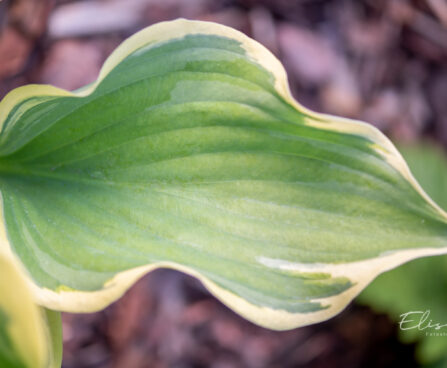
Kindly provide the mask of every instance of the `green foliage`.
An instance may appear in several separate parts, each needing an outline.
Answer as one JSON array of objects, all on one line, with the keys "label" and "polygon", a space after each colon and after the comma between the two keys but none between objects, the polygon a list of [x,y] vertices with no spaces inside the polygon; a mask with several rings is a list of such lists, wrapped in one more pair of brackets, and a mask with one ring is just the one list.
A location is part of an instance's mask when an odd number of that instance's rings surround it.
[{"label": "green foliage", "polygon": [[[430,310],[430,318],[435,322],[447,323],[447,256],[426,258],[415,260],[392,271],[381,275],[359,296],[358,301],[371,305],[376,311],[389,313],[392,318],[397,321],[401,320],[401,314],[411,311],[421,311]],[[415,176],[429,195],[443,207],[447,210],[447,159],[441,150],[427,144],[415,146],[402,146],[401,150]],[[423,363],[432,363],[444,358],[446,363],[439,362],[439,367],[447,363],[447,336],[440,336],[426,335],[426,330],[411,329],[400,332],[402,340],[406,342],[412,342],[421,340],[418,346],[418,356]],[[447,328],[443,328],[440,332],[446,332]],[[430,332],[435,332],[431,328]]]},{"label": "green foliage", "polygon": [[60,313],[46,310],[35,305],[25,281],[20,270],[13,260],[0,253],[0,367],[5,368],[55,368],[60,367],[62,354],[62,343]]},{"label": "green foliage", "polygon": [[4,203],[0,229],[0,251],[19,259],[37,303],[56,310],[86,312],[101,309],[116,300],[142,275],[158,267],[171,267],[200,279],[210,291],[237,312],[256,323],[274,329],[288,329],[324,320],[339,312],[378,274],[417,257],[447,253],[447,215],[422,191],[392,143],[375,128],[363,123],[314,113],[300,106],[289,93],[285,71],[277,59],[260,45],[235,30],[211,23],[180,20],[151,26],[126,40],[107,60],[96,83],[72,93],[49,86],[32,85],[13,90],[0,104],[0,189]]}]

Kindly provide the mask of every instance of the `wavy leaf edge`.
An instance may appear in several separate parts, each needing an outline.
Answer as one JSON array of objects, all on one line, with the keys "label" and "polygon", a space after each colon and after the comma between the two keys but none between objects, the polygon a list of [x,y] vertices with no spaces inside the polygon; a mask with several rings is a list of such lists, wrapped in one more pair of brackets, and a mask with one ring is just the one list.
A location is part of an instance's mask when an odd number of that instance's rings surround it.
[{"label": "wavy leaf edge", "polygon": [[[134,268],[119,273],[105,284],[103,290],[93,291],[53,290],[38,287],[24,271],[25,276],[37,303],[48,308],[69,312],[92,312],[103,309],[121,296],[142,276],[158,268],[171,268],[185,273],[199,280],[212,294],[229,307],[245,318],[261,326],[277,330],[286,330],[323,321],[336,315],[378,275],[413,259],[426,256],[447,254],[447,246],[443,248],[433,248],[411,249],[385,253],[378,257],[366,260],[340,264],[327,264],[319,263],[307,264],[293,263],[281,265],[282,269],[328,273],[332,276],[348,276],[355,285],[338,295],[314,300],[330,307],[319,311],[304,313],[295,313],[255,305],[223,288],[194,270],[183,265],[171,262],[162,262]],[[286,72],[280,61],[262,45],[240,32],[229,27],[210,22],[180,19],[154,24],[138,32],[123,42],[106,60],[95,82],[77,91],[71,92],[48,85],[27,85],[11,91],[0,103],[0,127],[3,125],[9,114],[17,104],[33,96],[75,96],[82,97],[91,94],[106,76],[130,54],[145,46],[180,38],[194,34],[214,35],[230,38],[237,41],[246,52],[248,57],[274,75],[274,89],[288,102],[298,110],[309,116],[317,118],[319,122],[308,120],[308,124],[327,130],[340,131],[365,137],[375,142],[375,149],[387,162],[401,173],[419,193],[429,203],[447,220],[447,214],[431,200],[414,178],[402,156],[387,137],[374,127],[365,122],[316,113],[300,105],[291,95]],[[0,240],[5,251],[12,253],[3,219],[0,229]]]}]

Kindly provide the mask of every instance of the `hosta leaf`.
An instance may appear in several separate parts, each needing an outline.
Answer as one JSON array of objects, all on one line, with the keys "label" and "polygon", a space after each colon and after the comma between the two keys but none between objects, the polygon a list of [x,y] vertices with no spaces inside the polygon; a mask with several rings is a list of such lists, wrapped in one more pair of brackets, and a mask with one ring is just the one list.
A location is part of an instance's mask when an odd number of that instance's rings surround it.
[{"label": "hosta leaf", "polygon": [[0,105],[0,120],[4,120],[0,138],[0,189],[2,193],[4,221],[11,251],[19,257],[28,270],[36,299],[47,307],[76,312],[97,310],[116,300],[140,276],[157,267],[172,267],[199,278],[212,293],[243,316],[265,327],[285,329],[325,320],[339,311],[376,275],[413,258],[447,252],[447,215],[422,192],[397,150],[379,131],[365,124],[310,112],[297,104],[290,95],[283,66],[265,48],[235,30],[211,23],[180,20],[162,23],[143,30],[124,42],[106,62],[96,83],[74,93],[47,86],[27,86],[11,92]]},{"label": "hosta leaf", "polygon": [[34,304],[31,294],[21,272],[10,257],[4,256],[0,251],[0,368],[60,368],[62,352],[62,339],[60,317],[60,313],[43,309]]},{"label": "hosta leaf", "polygon": [[[413,311],[430,311],[429,319],[436,323],[446,323],[447,291],[447,256],[438,256],[415,260],[380,276],[362,292],[356,300],[370,305],[379,312],[386,312],[397,322],[401,321],[401,315]],[[402,152],[416,178],[427,192],[442,208],[447,209],[447,198],[446,194],[447,182],[447,157],[438,147],[425,144],[400,146]],[[400,331],[400,336],[404,342],[418,342],[416,353],[421,362],[427,364],[442,360],[447,364],[447,339],[432,333],[437,331],[433,329],[420,330],[416,328]]]}]

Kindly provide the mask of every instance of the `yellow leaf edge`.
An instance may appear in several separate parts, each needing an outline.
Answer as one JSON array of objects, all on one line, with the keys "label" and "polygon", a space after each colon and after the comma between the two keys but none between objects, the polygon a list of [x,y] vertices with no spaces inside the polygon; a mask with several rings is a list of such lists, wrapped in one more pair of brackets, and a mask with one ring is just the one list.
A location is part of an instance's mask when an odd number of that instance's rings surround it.
[{"label": "yellow leaf edge", "polygon": [[27,368],[59,368],[62,360],[62,334],[60,313],[39,307],[35,302],[29,286],[29,281],[23,276],[27,273],[21,269],[21,263],[10,254],[3,252],[4,246],[0,251],[0,308],[7,315],[8,321],[6,328],[7,333],[10,338],[16,352]]},{"label": "yellow leaf edge", "polygon": [[[341,276],[349,278],[355,286],[333,297],[312,300],[328,307],[320,311],[305,313],[294,313],[255,305],[219,286],[196,271],[182,265],[170,262],[160,262],[127,270],[119,273],[105,284],[103,289],[91,292],[66,290],[56,291],[40,287],[25,273],[25,277],[37,303],[52,309],[69,312],[93,312],[104,308],[119,298],[140,278],[149,272],[159,268],[172,268],[196,278],[217,298],[240,315],[258,325],[275,330],[286,330],[327,320],[340,312],[378,275],[413,259],[426,256],[447,254],[447,246],[443,248],[428,248],[403,250],[387,253],[371,259],[343,264],[291,264],[288,270],[293,270],[329,273],[334,277]],[[75,92],[71,92],[49,85],[29,85],[17,88],[9,93],[0,103],[0,127],[2,126],[9,113],[18,103],[34,96],[74,96],[82,97],[91,94],[109,72],[130,54],[144,46],[196,34],[215,35],[232,39],[238,41],[248,57],[274,75],[274,88],[285,100],[306,116],[305,123],[322,129],[359,135],[374,142],[374,149],[393,167],[398,170],[440,215],[447,220],[447,215],[423,190],[414,178],[402,156],[387,137],[374,127],[364,122],[314,112],[300,105],[291,94],[285,69],[281,63],[272,53],[259,43],[236,30],[226,26],[211,22],[177,19],[156,24],[143,29],[127,39],[113,52],[105,62],[96,81],[90,85]],[[0,238],[5,252],[12,253],[7,237],[4,220],[0,229]]]}]

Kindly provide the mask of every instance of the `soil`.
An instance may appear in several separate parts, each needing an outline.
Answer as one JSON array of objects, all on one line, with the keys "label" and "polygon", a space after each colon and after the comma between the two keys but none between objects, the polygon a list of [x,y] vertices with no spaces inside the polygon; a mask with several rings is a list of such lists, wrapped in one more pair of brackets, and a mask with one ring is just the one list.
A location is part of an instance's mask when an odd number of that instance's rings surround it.
[{"label": "soil", "polygon": [[[432,140],[447,148],[447,5],[441,1],[368,0],[125,0],[58,1],[54,0],[2,0],[0,4],[0,98],[15,87],[31,83],[47,83],[73,90],[93,81],[105,59],[122,40],[141,28],[160,21],[180,17],[216,21],[239,29],[265,45],[283,61],[289,74],[292,92],[301,103],[314,110],[365,120],[375,125],[396,141]],[[354,303],[338,316],[326,322],[285,332],[270,331],[247,322],[217,301],[194,279],[172,270],[158,270],[146,276],[130,289],[125,296],[102,312],[81,315],[63,314],[64,348],[63,368],[123,367],[228,368],[239,367],[268,368],[307,367],[416,367],[413,345],[404,345],[397,339],[397,326],[384,315],[379,315]],[[99,18],[95,12],[108,15]]]}]

